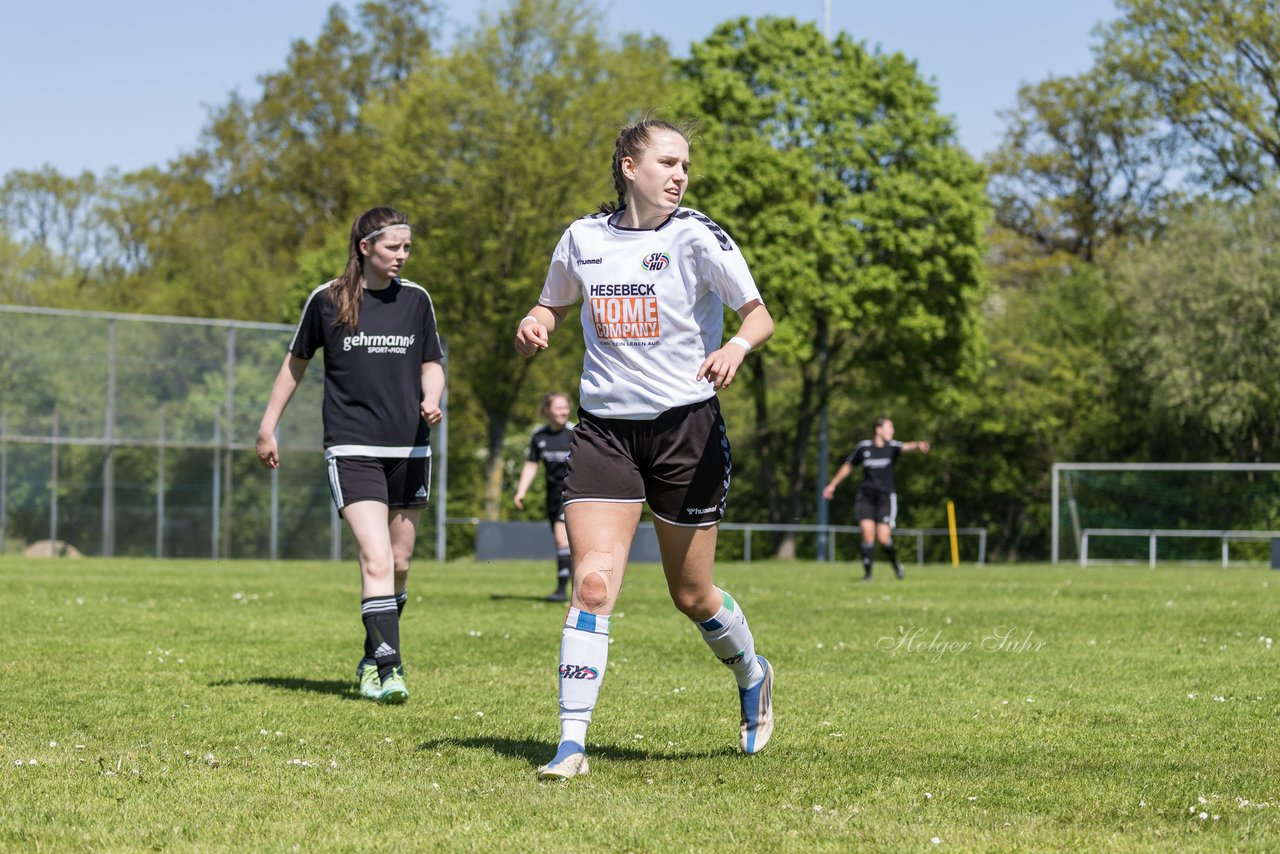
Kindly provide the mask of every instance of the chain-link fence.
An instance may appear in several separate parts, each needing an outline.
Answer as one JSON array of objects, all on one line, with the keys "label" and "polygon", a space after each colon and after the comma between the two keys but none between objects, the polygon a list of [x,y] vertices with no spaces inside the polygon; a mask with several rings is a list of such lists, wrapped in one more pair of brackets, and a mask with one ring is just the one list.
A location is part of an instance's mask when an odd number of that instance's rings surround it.
[{"label": "chain-link fence", "polygon": [[[282,467],[268,472],[253,452],[257,426],[294,329],[284,325],[0,306],[0,552],[37,548],[105,556],[332,559],[350,555],[350,545],[328,495],[323,462],[319,363],[299,388],[279,425]],[[424,518],[419,550],[430,548],[436,526],[434,518]]]}]

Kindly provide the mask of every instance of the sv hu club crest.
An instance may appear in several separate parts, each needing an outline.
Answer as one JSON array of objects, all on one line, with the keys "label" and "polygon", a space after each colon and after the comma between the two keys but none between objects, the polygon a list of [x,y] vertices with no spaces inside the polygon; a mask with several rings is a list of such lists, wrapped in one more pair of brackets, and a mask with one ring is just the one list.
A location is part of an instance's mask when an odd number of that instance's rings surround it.
[{"label": "sv hu club crest", "polygon": [[663,252],[655,252],[645,257],[642,262],[642,265],[645,270],[652,272],[657,272],[666,268],[670,262],[669,256]]}]

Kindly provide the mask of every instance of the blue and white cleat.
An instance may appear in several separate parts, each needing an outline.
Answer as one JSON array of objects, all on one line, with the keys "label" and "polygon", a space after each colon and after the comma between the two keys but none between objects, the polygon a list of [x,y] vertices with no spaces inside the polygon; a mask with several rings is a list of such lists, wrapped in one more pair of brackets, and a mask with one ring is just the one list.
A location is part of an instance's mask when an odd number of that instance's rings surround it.
[{"label": "blue and white cleat", "polygon": [[556,755],[547,765],[541,766],[538,770],[538,780],[567,780],[580,775],[585,775],[590,772],[584,745],[574,742],[567,741],[560,744]]},{"label": "blue and white cleat", "polygon": [[758,684],[749,688],[739,688],[741,709],[740,746],[743,752],[749,755],[757,753],[764,749],[772,735],[774,720],[771,697],[774,672],[772,665],[762,656],[756,656],[765,674]]},{"label": "blue and white cleat", "polygon": [[362,697],[372,699],[379,699],[381,692],[381,684],[376,663],[371,659],[362,659],[358,665],[356,671],[359,684],[359,691]]}]

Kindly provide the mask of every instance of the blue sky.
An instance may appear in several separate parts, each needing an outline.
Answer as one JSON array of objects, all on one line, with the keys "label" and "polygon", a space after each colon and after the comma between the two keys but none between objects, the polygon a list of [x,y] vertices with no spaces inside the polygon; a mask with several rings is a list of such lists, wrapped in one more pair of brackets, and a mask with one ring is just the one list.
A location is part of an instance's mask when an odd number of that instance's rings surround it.
[{"label": "blue sky", "polygon": [[[0,57],[0,111],[6,128],[0,135],[0,174],[49,164],[66,174],[161,165],[196,145],[210,107],[223,104],[233,90],[252,98],[259,92],[258,76],[281,68],[293,40],[315,38],[331,3],[326,0],[219,0],[215,3],[133,0],[112,4],[86,0],[62,0],[54,4],[0,0],[4,45]],[[909,55],[940,90],[940,110],[956,118],[961,144],[980,157],[998,144],[1002,125],[996,113],[1013,106],[1019,84],[1088,69],[1094,26],[1117,16],[1113,0],[830,0],[832,27],[876,47]],[[736,16],[789,15],[821,23],[823,0],[599,0],[606,31],[654,33],[665,37],[678,55],[722,21]],[[446,34],[475,25],[481,12],[495,14],[507,0],[445,0]]]}]

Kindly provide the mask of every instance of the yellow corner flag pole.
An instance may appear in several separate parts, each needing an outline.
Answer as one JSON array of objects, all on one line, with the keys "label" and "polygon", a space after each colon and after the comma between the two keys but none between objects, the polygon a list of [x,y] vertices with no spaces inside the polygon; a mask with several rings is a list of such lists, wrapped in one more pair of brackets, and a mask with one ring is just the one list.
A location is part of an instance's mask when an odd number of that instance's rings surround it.
[{"label": "yellow corner flag pole", "polygon": [[947,512],[951,551],[952,567],[959,567],[959,560],[957,532],[954,501],[947,500]]}]

